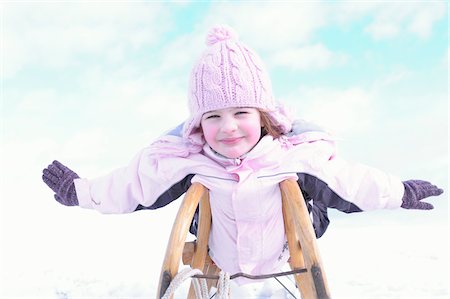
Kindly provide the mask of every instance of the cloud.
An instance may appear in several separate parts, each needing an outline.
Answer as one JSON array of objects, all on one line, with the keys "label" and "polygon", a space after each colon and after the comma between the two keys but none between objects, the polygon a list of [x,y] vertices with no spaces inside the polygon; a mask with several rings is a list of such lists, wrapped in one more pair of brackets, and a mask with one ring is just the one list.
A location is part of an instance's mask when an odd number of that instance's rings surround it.
[{"label": "cloud", "polygon": [[442,2],[420,3],[421,2],[403,3],[391,3],[388,5],[381,5],[381,4],[373,9],[373,21],[364,30],[371,35],[375,40],[390,39],[408,33],[412,34],[420,38],[425,39],[431,35],[434,23],[438,21],[445,16],[446,10],[446,5]]},{"label": "cloud", "polygon": [[214,24],[219,23],[227,23],[236,29],[243,40],[256,49],[266,51],[303,44],[309,41],[316,30],[324,26],[328,22],[326,18],[329,6],[322,3],[304,3],[282,2],[273,3],[267,2],[255,3],[257,2],[248,2],[239,4],[229,3],[221,3],[213,6],[210,12],[203,22],[201,28],[208,28]]},{"label": "cloud", "polygon": [[344,55],[334,53],[327,48],[322,43],[309,46],[305,46],[297,48],[290,48],[275,52],[271,60],[271,64],[274,66],[281,66],[290,68],[294,70],[301,70],[322,69],[334,65],[339,65],[345,63],[346,59]]},{"label": "cloud", "polygon": [[206,47],[205,40],[207,29],[203,28],[200,30],[195,30],[189,33],[181,35],[164,45],[162,51],[164,54],[159,64],[155,67],[155,71],[161,73],[170,73],[172,77],[174,74],[180,76],[178,79],[185,80],[187,81],[191,68],[202,52]]},{"label": "cloud", "polygon": [[378,39],[391,38],[396,36],[399,34],[400,30],[399,26],[397,24],[390,22],[375,22],[365,28],[366,32],[370,33],[374,39]]},{"label": "cloud", "polygon": [[[181,89],[166,89],[162,88],[155,92],[154,92],[147,97],[142,99],[136,108],[137,115],[142,121],[147,120],[151,121],[153,130],[161,134],[167,130],[177,125],[183,121],[188,117],[187,92]],[[159,130],[155,129],[159,127]]]},{"label": "cloud", "polygon": [[398,69],[397,67],[397,69],[393,69],[390,73],[386,73],[382,78],[381,76],[378,80],[374,80],[372,83],[372,88],[378,90],[382,89],[394,84],[410,79],[414,74],[415,73],[411,70],[402,68]]},{"label": "cloud", "polygon": [[[327,18],[330,22],[338,24],[340,26],[345,26],[370,14],[377,9],[380,4],[374,1],[340,1],[340,2],[333,4],[333,9],[331,9],[329,14]],[[386,3],[382,4],[385,5]]]},{"label": "cloud", "polygon": [[89,109],[83,113],[89,114],[92,120],[105,124],[114,123],[118,118],[131,120],[126,124],[131,130],[136,129],[140,126],[145,127],[145,131],[158,136],[164,131],[171,127],[176,125],[187,117],[187,97],[186,84],[181,84],[180,80],[187,84],[189,74],[187,70],[177,75],[176,66],[157,66],[153,69],[138,69],[134,66],[127,65],[123,67],[110,72],[101,68],[89,69],[82,77],[81,86],[89,91],[82,100]]},{"label": "cloud", "polygon": [[[3,96],[4,100],[3,104],[2,119],[4,125],[6,129],[2,137],[3,140],[22,138],[26,139],[35,137],[40,134],[54,134],[58,132],[70,130],[74,126],[71,123],[81,109],[79,99],[72,94],[61,94],[57,89],[43,87],[34,89],[25,87],[21,88],[20,87],[15,89],[11,88],[5,89]],[[81,124],[75,124],[80,128]]]},{"label": "cloud", "polygon": [[131,51],[138,49],[143,46],[155,44],[171,25],[170,13],[160,4],[156,3],[147,4],[141,3],[126,4],[122,3],[71,3],[67,2],[59,3],[9,3],[3,4],[3,26],[4,30],[2,40],[4,55],[4,64],[2,76],[7,78],[12,77],[24,68],[36,65],[53,68],[61,68],[77,64],[84,54],[94,55],[101,59],[105,56],[109,59],[120,59],[125,48]]},{"label": "cloud", "polygon": [[434,23],[444,17],[446,13],[446,8],[444,3],[440,2],[435,5],[427,5],[426,8],[422,7],[418,8],[414,15],[407,26],[407,30],[412,33],[422,38],[427,38],[431,35]]},{"label": "cloud", "polygon": [[371,126],[374,118],[374,107],[371,93],[361,88],[355,87],[344,89],[316,88],[302,88],[296,93],[295,98],[291,97],[286,99],[299,113],[300,117],[316,123],[326,127],[335,133],[339,136],[358,133],[365,131]]},{"label": "cloud", "polygon": [[[172,9],[186,4],[164,5],[160,3],[122,3],[114,2],[74,3],[70,2],[34,3],[14,3],[10,2],[3,5],[4,24],[3,41],[4,63],[2,76],[8,78],[12,77],[24,68],[37,65],[53,68],[61,68],[78,64],[83,55],[96,56],[102,61],[111,62],[122,61],[127,53],[140,49],[146,45],[155,45],[168,30],[174,26],[176,15]],[[272,52],[281,49],[292,52],[300,46],[313,42],[316,32],[329,25],[345,25],[364,17],[374,18],[365,28],[366,32],[376,39],[393,38],[407,32],[426,39],[432,33],[433,25],[445,15],[445,3],[350,3],[337,4],[329,3],[302,3],[284,2],[275,4],[270,2],[256,3],[213,3],[209,12],[194,28],[194,36],[204,37],[207,29],[215,23],[228,23],[237,28],[239,33],[248,44],[260,51]],[[173,54],[173,62],[186,63],[189,53],[198,53],[194,45],[200,44],[188,42],[180,45],[190,50]],[[171,64],[168,59],[165,64]]]},{"label": "cloud", "polygon": [[392,3],[380,2],[365,2],[351,2],[331,3],[294,2],[232,3],[224,3],[214,4],[206,18],[199,24],[198,28],[207,28],[217,23],[227,23],[236,28],[241,36],[250,45],[261,51],[272,51],[287,47],[295,47],[312,42],[317,31],[328,26],[347,26],[353,22],[365,19],[371,20],[364,30],[375,39],[382,39],[391,38],[408,33],[425,39],[431,35],[434,24],[445,16],[446,7],[444,2],[421,3],[417,2],[396,2]]},{"label": "cloud", "polygon": [[[18,109],[21,111],[26,111],[35,112],[42,109],[43,106],[47,108],[56,107],[54,106],[59,106],[56,91],[52,89],[37,89],[24,94],[23,93],[23,98],[18,104]],[[43,109],[46,110],[48,109]]]}]

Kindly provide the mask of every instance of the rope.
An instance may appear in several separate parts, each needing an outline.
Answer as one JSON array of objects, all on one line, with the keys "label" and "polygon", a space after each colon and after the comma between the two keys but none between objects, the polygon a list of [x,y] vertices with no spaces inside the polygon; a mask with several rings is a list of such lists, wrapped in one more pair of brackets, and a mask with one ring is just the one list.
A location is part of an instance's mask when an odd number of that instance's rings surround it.
[{"label": "rope", "polygon": [[230,274],[226,272],[222,271],[221,271],[219,275],[219,278],[217,288],[218,289],[217,294],[217,299],[228,299],[230,296]]},{"label": "rope", "polygon": [[[175,292],[183,282],[192,277],[196,299],[209,299],[209,295],[206,280],[207,279],[194,277],[197,275],[203,275],[202,271],[198,269],[186,268],[176,274],[174,278],[171,282],[165,293],[161,299],[169,299]],[[229,299],[230,291],[230,277],[229,273],[221,271],[219,276],[218,289],[216,294],[218,299]]]},{"label": "rope", "polygon": [[207,284],[205,279],[202,279],[192,278],[193,286],[194,284],[194,289],[197,299],[208,299],[209,297]]},{"label": "rope", "polygon": [[164,295],[161,299],[168,299],[185,280],[192,278],[196,297],[196,299],[209,299],[208,288],[207,289],[206,279],[218,280],[217,289],[217,299],[230,299],[230,280],[234,279],[238,277],[243,277],[256,280],[259,279],[275,278],[295,299],[295,296],[277,279],[277,277],[307,272],[307,269],[303,268],[283,272],[261,275],[251,275],[244,273],[237,273],[230,276],[230,274],[223,271],[221,271],[219,275],[204,275],[202,271],[198,269],[193,269],[189,267],[184,269],[175,275]]},{"label": "rope", "polygon": [[[186,280],[198,274],[204,274],[198,269],[186,268],[181,271],[175,275],[174,279],[171,282],[165,293],[161,299],[169,299],[174,293],[179,286]],[[194,279],[194,287],[197,299],[204,299],[208,298],[208,291],[206,285],[206,281],[203,279]],[[199,280],[202,281],[203,282],[199,282]]]}]

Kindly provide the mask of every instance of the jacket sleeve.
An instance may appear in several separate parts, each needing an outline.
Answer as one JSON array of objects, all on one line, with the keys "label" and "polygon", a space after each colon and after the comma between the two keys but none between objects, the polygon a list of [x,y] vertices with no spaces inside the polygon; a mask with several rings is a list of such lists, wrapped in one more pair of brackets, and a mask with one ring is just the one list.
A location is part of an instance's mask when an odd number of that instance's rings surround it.
[{"label": "jacket sleeve", "polygon": [[145,208],[154,209],[164,206],[177,198],[189,188],[192,176],[176,169],[165,167],[159,167],[158,159],[153,158],[150,154],[150,149],[146,148],[139,152],[132,160],[127,167],[117,169],[109,174],[92,180],[86,179],[75,179],[75,185],[80,207],[94,209],[102,213],[111,213],[115,214],[131,212]]},{"label": "jacket sleeve", "polygon": [[[322,203],[318,201],[314,201],[308,193],[303,189],[301,189],[302,194],[306,204],[311,217],[312,217],[312,223],[315,233],[316,237],[319,238],[324,234],[330,222],[328,218],[327,207]],[[298,181],[298,182],[300,186],[300,181]]]},{"label": "jacket sleeve", "polygon": [[348,162],[338,157],[334,157],[322,163],[320,170],[311,168],[302,173],[298,173],[299,183],[302,188],[315,200],[330,208],[334,208],[347,213],[380,209],[393,209],[401,206],[404,192],[404,187],[400,179],[392,175],[371,167],[361,164]]},{"label": "jacket sleeve", "polygon": [[336,155],[335,144],[333,140],[324,138],[313,140],[310,139],[306,142],[300,143],[293,148],[294,153],[298,162],[297,166],[300,171],[297,171],[298,181],[301,188],[306,191],[313,200],[319,202],[327,208],[334,208],[347,213],[380,209],[393,209],[401,206],[404,192],[404,187],[400,179],[390,174],[375,168],[358,163],[348,161]]},{"label": "jacket sleeve", "polygon": [[[163,207],[167,205],[178,198],[182,195],[188,190],[191,185],[191,180],[194,175],[189,173],[185,178],[171,186],[170,188],[160,195],[154,203],[150,206],[144,206],[139,204],[136,210],[149,209],[157,209]],[[198,211],[195,212],[198,214]]]}]

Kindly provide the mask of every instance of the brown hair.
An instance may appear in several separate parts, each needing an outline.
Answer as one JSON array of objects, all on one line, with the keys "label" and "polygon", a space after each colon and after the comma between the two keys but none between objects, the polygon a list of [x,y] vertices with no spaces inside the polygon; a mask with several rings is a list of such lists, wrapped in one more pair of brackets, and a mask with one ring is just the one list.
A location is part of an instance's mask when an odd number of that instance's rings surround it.
[{"label": "brown hair", "polygon": [[283,135],[283,131],[281,129],[273,120],[269,115],[268,113],[262,110],[258,109],[260,113],[261,118],[262,132],[263,135],[270,135],[275,138],[277,138]]}]

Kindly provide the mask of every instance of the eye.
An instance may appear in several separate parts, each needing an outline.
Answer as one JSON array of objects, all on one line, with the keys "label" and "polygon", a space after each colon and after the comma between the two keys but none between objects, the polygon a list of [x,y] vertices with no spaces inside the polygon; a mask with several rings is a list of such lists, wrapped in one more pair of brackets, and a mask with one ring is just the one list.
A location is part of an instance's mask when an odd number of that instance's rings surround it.
[{"label": "eye", "polygon": [[249,112],[245,110],[241,110],[239,111],[238,111],[234,114],[239,115],[248,114]]},{"label": "eye", "polygon": [[203,118],[206,120],[207,119],[211,119],[218,118],[221,116],[214,114],[210,114],[212,115],[207,115]]}]

